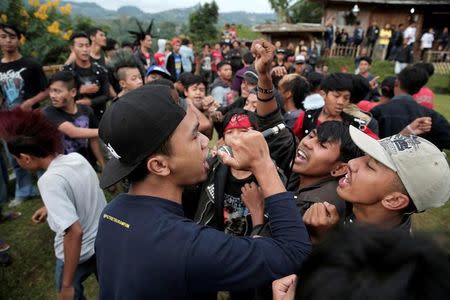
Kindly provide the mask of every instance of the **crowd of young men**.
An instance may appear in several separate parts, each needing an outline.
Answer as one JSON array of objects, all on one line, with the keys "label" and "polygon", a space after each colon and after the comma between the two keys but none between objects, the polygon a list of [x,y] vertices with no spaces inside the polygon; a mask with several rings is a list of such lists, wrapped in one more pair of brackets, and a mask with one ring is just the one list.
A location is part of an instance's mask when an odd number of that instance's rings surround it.
[{"label": "crowd of young men", "polygon": [[[83,299],[83,283],[90,274],[97,274],[100,299],[217,299],[217,292],[227,291],[232,299],[320,299],[331,296],[320,280],[338,280],[327,272],[326,253],[342,250],[336,260],[349,261],[360,267],[352,269],[343,263],[334,265],[336,274],[345,273],[347,281],[332,285],[338,298],[359,298],[372,292],[372,283],[381,285],[378,272],[384,273],[384,284],[401,281],[407,282],[394,293],[384,287],[377,295],[391,299],[432,295],[432,299],[445,299],[450,291],[449,283],[441,278],[450,272],[448,262],[429,259],[422,268],[404,270],[404,264],[390,264],[377,242],[397,250],[407,244],[411,246],[405,265],[424,264],[421,255],[429,255],[411,236],[411,215],[446,204],[450,196],[450,169],[442,149],[450,149],[450,125],[442,115],[415,102],[412,97],[426,85],[430,73],[421,65],[408,66],[395,78],[390,91],[382,84],[382,96],[391,96],[369,112],[358,108],[362,100],[375,100],[378,88],[369,72],[371,59],[362,57],[359,62],[360,75],[337,73],[326,76],[312,70],[291,74],[274,63],[277,52],[275,46],[264,40],[255,40],[249,52],[243,55],[242,69],[233,71],[233,64],[225,59],[215,64],[217,77],[211,85],[193,66],[188,40],[172,39],[173,51],[165,57],[166,66],[157,65],[151,49],[151,29],[136,33],[136,53],[123,49],[113,53],[107,67],[100,50],[107,36],[97,27],[88,33],[74,33],[70,40],[71,57],[63,69],[47,79],[36,62],[21,55],[18,46],[19,30],[3,23],[0,28],[0,45],[3,55],[0,65],[0,83],[4,110],[0,112],[0,135],[16,168],[16,205],[37,194],[31,179],[32,172],[39,172],[38,187],[44,206],[35,212],[32,219],[35,223],[47,222],[55,234],[55,284],[59,299]],[[408,287],[416,285],[425,270],[438,270],[426,284],[430,291],[411,293]],[[107,204],[102,190],[116,186],[124,191]],[[209,150],[208,143],[215,130],[218,134],[217,148]],[[395,268],[387,273],[369,268],[380,258],[380,268]],[[50,104],[41,110],[36,107],[49,96]],[[120,91],[112,98],[113,80]],[[18,215],[2,213],[2,221]],[[6,243],[2,242],[0,251],[7,252]],[[343,238],[337,239],[331,231],[337,231]],[[438,258],[443,254],[429,246]],[[298,57],[298,64],[305,64],[304,58]],[[302,278],[296,287],[296,277],[295,273]],[[359,284],[365,277],[369,284]],[[100,182],[94,168],[101,173]],[[30,177],[22,181],[19,174]],[[368,259],[363,261],[354,251]]]}]

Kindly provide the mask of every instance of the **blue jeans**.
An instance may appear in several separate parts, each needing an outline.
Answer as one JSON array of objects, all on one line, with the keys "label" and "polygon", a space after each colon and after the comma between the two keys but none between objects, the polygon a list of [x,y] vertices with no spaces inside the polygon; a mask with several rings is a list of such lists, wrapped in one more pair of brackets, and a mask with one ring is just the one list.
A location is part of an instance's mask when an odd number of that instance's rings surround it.
[{"label": "blue jeans", "polygon": [[15,198],[20,198],[24,199],[28,197],[34,197],[40,195],[36,187],[33,182],[32,174],[28,171],[20,167],[17,163],[14,157],[9,152],[7,148],[6,144],[4,144],[4,148],[10,161],[12,167],[15,174],[16,179],[15,192]]},{"label": "blue jeans", "polygon": [[0,156],[0,213],[1,211],[1,205],[5,203],[7,200],[7,189],[8,175],[5,163],[4,162],[3,158],[4,157]]},{"label": "blue jeans", "polygon": [[[97,279],[96,263],[96,259],[95,254],[90,258],[81,264],[79,264],[77,268],[74,276],[73,285],[75,291],[75,295],[74,300],[85,300],[86,298],[84,295],[84,288],[82,284],[91,274],[95,274]],[[55,272],[55,281],[57,293],[61,291],[63,275],[64,263],[61,259],[56,259]]]}]

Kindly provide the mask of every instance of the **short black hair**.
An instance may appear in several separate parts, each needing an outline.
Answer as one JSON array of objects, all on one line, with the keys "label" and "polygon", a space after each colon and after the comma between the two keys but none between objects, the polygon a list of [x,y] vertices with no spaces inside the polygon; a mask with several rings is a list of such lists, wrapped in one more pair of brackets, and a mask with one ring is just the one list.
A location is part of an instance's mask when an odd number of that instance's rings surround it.
[{"label": "short black hair", "polygon": [[402,230],[388,230],[362,225],[352,224],[330,233],[324,241],[316,247],[303,264],[299,271],[300,277],[297,285],[295,299],[307,300],[312,299],[344,299],[353,300],[366,298],[371,299],[400,300],[405,299],[431,299],[442,300],[447,299],[450,292],[450,265],[447,255],[427,238],[413,236]]},{"label": "short black hair", "polygon": [[223,66],[227,65],[231,66],[231,63],[229,61],[225,60],[222,61],[217,64],[217,70],[220,70]]},{"label": "short black hair", "polygon": [[181,42],[181,45],[188,45],[190,43],[189,39],[185,38],[183,38]]},{"label": "short black hair", "polygon": [[115,39],[109,38],[107,38],[106,42],[106,46],[104,48],[105,51],[115,50],[115,46],[119,44],[118,43]]},{"label": "short black hair", "polygon": [[372,65],[372,59],[368,56],[363,56],[359,58],[359,62],[364,61],[365,61],[370,65]]},{"label": "short black hair", "polygon": [[182,73],[181,73],[178,79],[179,82],[185,87],[189,81],[191,81],[194,76],[195,75],[189,72],[184,72]]},{"label": "short black hair", "polygon": [[59,71],[52,75],[49,80],[48,85],[49,86],[55,82],[62,81],[68,90],[70,90],[74,88],[78,90],[80,83],[77,77],[72,72],[68,71]]},{"label": "short black hair", "polygon": [[339,160],[345,163],[352,159],[363,156],[364,152],[358,148],[351,138],[349,131],[349,126],[339,121],[326,121],[320,125],[317,129],[317,137],[320,143],[329,143],[333,144],[336,143],[340,143],[340,156]]},{"label": "short black hair", "polygon": [[322,82],[324,78],[324,75],[320,73],[313,71],[306,74],[306,78],[311,86],[311,90],[313,91],[318,89],[321,85]]},{"label": "short black hair", "polygon": [[397,78],[400,84],[400,88],[406,92],[411,95],[415,94],[427,83],[428,79],[428,73],[422,68],[415,66],[408,66],[401,71],[397,76]]},{"label": "short black hair", "polygon": [[133,48],[134,46],[135,45],[131,42],[127,41],[123,41],[121,44],[121,48],[128,47]]},{"label": "short black hair", "polygon": [[288,75],[284,81],[282,77],[282,79],[279,83],[281,83],[284,90],[289,91],[292,93],[294,104],[297,109],[303,109],[303,102],[306,96],[310,95],[310,90],[311,88],[309,83],[304,77],[300,76],[292,76]]},{"label": "short black hair", "polygon": [[204,43],[202,46],[203,49],[205,46],[208,46],[210,49],[211,47],[209,43]]},{"label": "short black hair", "polygon": [[93,36],[95,36],[96,35],[98,31],[105,33],[107,33],[104,30],[98,27],[91,27],[93,28],[89,28],[87,32],[87,34],[90,36],[88,37]]},{"label": "short black hair", "polygon": [[204,84],[206,88],[206,84],[204,80],[201,76],[193,74],[193,76],[190,76],[185,79],[182,83],[185,89],[187,90],[190,86],[200,84]]},{"label": "short black hair", "polygon": [[75,45],[74,44],[75,39],[80,38],[86,38],[89,42],[90,45],[91,43],[91,41],[88,35],[84,32],[75,32],[71,35],[70,40],[71,45]]},{"label": "short black hair", "polygon": [[425,62],[418,62],[420,63],[416,63],[414,66],[422,68],[426,71],[427,71],[429,77],[432,77],[434,74],[435,69],[433,65],[433,64]]},{"label": "short black hair", "polygon": [[0,23],[0,29],[3,30],[10,30],[14,31],[15,34],[19,39],[22,33],[23,34],[15,25],[3,23]]},{"label": "short black hair", "polygon": [[345,73],[336,73],[329,75],[324,78],[321,85],[322,89],[323,90],[327,93],[331,91],[347,91],[351,92],[353,89],[353,84],[352,77]]},{"label": "short black hair", "polygon": [[243,55],[243,60],[246,64],[250,65],[253,64],[253,63],[255,59],[252,53],[250,52],[248,52]]},{"label": "short black hair", "polygon": [[348,74],[352,79],[353,88],[351,92],[350,102],[354,104],[358,103],[359,101],[364,100],[365,96],[370,92],[370,84],[367,78],[363,77],[364,76],[358,75]]}]

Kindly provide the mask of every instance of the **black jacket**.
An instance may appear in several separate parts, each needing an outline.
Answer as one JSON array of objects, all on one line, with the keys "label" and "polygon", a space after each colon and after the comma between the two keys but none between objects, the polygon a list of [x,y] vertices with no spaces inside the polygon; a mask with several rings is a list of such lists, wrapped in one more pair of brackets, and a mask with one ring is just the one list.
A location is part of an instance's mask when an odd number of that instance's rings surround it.
[{"label": "black jacket", "polygon": [[[196,188],[191,188],[186,190],[183,198],[185,209],[188,207],[188,215],[192,213],[192,208],[197,201],[198,204],[194,216],[194,221],[200,224],[211,226],[220,230],[223,230],[223,208],[224,194],[227,178],[229,175],[229,167],[222,164],[215,158],[211,163],[212,166],[207,179],[204,183]],[[288,129],[284,129],[277,135],[266,138],[272,158],[278,166],[280,176],[285,183],[290,173],[291,163],[295,154],[296,144],[296,139]],[[275,126],[283,122],[281,112],[277,111],[265,117],[258,117],[259,130],[261,131]],[[247,232],[250,232],[250,227]]]},{"label": "black jacket", "polygon": [[430,141],[440,149],[450,149],[450,127],[449,123],[444,116],[433,110],[420,105],[409,95],[403,95],[392,98],[390,102],[376,106],[371,111],[374,118],[378,120],[379,126],[379,135],[381,139],[398,133],[402,130],[417,118],[427,116],[432,118],[432,127],[430,132],[421,136]]}]

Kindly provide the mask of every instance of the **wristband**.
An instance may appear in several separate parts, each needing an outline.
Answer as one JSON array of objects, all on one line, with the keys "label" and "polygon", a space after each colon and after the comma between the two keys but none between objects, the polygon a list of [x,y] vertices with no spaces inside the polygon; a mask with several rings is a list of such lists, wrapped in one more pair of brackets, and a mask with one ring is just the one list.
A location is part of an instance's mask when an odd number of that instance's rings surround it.
[{"label": "wristband", "polygon": [[272,100],[273,98],[274,100],[274,98],[273,94],[270,98],[265,99],[261,99],[258,95],[256,96],[258,101],[264,102],[268,102]]},{"label": "wristband", "polygon": [[409,130],[412,135],[416,135],[416,132],[412,129],[410,125],[409,124],[406,128],[408,129],[408,132]]},{"label": "wristband", "polygon": [[273,92],[273,88],[269,89],[265,89],[258,86],[257,85],[257,90],[259,93],[266,94],[272,94]]}]

